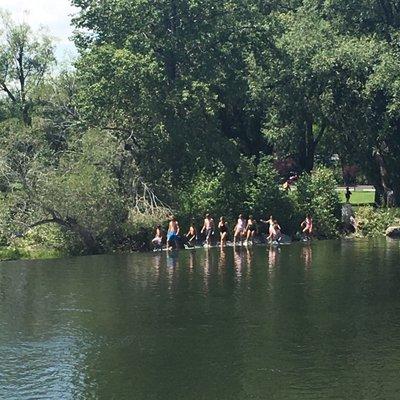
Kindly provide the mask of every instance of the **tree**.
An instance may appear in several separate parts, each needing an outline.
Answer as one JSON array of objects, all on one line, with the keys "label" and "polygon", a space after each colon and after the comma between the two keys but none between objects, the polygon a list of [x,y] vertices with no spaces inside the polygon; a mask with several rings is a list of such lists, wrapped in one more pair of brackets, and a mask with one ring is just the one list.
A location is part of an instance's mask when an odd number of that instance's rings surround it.
[{"label": "tree", "polygon": [[44,76],[48,73],[52,65],[55,61],[54,54],[54,49],[51,38],[42,31],[34,32],[27,23],[15,24],[6,13],[1,13],[0,18],[0,89],[7,97],[23,121],[25,125],[31,125],[31,113],[35,100],[37,94],[36,90],[43,81]]},{"label": "tree", "polygon": [[24,233],[34,227],[47,224],[56,224],[78,236],[90,254],[105,248],[104,243],[111,240],[118,230],[118,226],[127,218],[127,210],[124,205],[124,198],[119,195],[117,181],[113,173],[114,161],[117,157],[118,147],[111,137],[96,131],[87,132],[83,139],[76,142],[69,142],[69,150],[57,157],[46,143],[44,132],[34,126],[26,127],[13,123],[2,127],[0,159],[0,175],[2,179],[2,190],[1,199],[2,205],[7,211],[3,216],[1,223],[2,232],[9,237],[16,232]]},{"label": "tree", "polygon": [[[143,175],[153,181],[158,180],[164,183],[170,178],[173,184],[192,177],[218,160],[229,168],[237,168],[237,151],[249,156],[269,152],[270,148],[261,133],[262,115],[256,105],[250,101],[246,67],[249,54],[266,45],[270,27],[263,19],[280,6],[278,1],[264,6],[257,2],[196,0],[185,1],[167,0],[158,2],[117,0],[112,2],[89,2],[75,0],[74,4],[82,10],[74,20],[77,27],[86,31],[75,38],[84,55],[76,67],[82,80],[81,105],[87,119],[112,129],[134,150],[134,156]],[[174,156],[179,148],[179,157]]]}]

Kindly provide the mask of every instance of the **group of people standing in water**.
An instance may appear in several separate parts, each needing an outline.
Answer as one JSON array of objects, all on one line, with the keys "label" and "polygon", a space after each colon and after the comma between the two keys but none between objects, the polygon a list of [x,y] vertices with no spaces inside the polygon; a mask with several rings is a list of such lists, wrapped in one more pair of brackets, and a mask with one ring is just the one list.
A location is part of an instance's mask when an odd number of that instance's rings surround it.
[{"label": "group of people standing in water", "polygon": [[[174,216],[170,216],[166,238],[167,249],[179,248],[179,243],[194,247],[199,239],[199,233],[204,238],[204,246],[211,246],[213,237],[216,229],[218,229],[220,238],[220,246],[226,246],[228,237],[228,225],[224,217],[220,217],[217,225],[211,215],[207,213],[204,218],[203,225],[199,232],[196,228],[194,219],[191,223],[188,232],[181,236],[181,229],[177,220]],[[257,223],[251,214],[247,220],[241,213],[233,229],[233,245],[242,244],[246,245],[253,244],[253,240],[258,231]],[[282,230],[277,220],[271,215],[268,220],[259,220],[259,222],[268,226],[267,230],[268,234],[266,238],[268,242],[279,243],[282,238]],[[301,224],[302,234],[309,238],[313,235],[313,223],[311,215],[307,214],[306,218]],[[155,248],[161,248],[165,240],[165,236],[161,225],[158,225],[152,243]]]}]

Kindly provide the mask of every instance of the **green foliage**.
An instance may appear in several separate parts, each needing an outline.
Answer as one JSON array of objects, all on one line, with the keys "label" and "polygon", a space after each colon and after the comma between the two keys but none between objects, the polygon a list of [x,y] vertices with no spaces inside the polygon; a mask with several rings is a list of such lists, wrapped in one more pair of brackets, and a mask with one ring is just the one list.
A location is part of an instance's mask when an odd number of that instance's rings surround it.
[{"label": "green foliage", "polygon": [[51,38],[43,32],[39,31],[34,33],[29,25],[25,23],[18,24],[14,23],[8,14],[0,11],[0,91],[7,96],[11,107],[17,115],[25,124],[30,125],[32,108],[36,105],[38,98],[38,89],[42,83],[45,76],[49,71],[55,61],[54,52],[54,47]]},{"label": "green foliage", "polygon": [[0,261],[4,261],[15,260],[23,258],[31,258],[30,253],[22,249],[15,247],[9,247],[5,248],[0,248]]},{"label": "green foliage", "polygon": [[241,166],[237,170],[232,172],[217,170],[213,172],[202,171],[182,190],[178,193],[179,199],[179,215],[186,224],[189,223],[191,218],[196,218],[200,224],[203,216],[207,212],[211,213],[216,219],[223,215],[226,218],[232,219],[236,217],[238,213],[243,212],[245,195],[244,190],[245,178],[247,170],[245,166],[247,162],[243,162]]},{"label": "green foliage", "polygon": [[273,165],[273,161],[271,157],[262,157],[257,166],[254,177],[246,183],[246,192],[247,196],[245,201],[246,211],[252,214],[257,218],[267,220],[271,214],[278,220],[285,233],[290,234],[294,233],[297,226],[297,212],[293,198],[283,188],[276,170]]},{"label": "green foliage", "polygon": [[266,216],[268,213],[273,214],[277,211],[272,208],[278,206],[282,197],[282,195],[279,189],[279,178],[276,171],[273,166],[272,159],[269,157],[263,157],[258,164],[253,178],[247,185],[246,191],[248,195],[248,197],[245,203],[247,209],[251,210],[255,215]]},{"label": "green foliage", "polygon": [[303,174],[299,179],[296,185],[295,197],[299,213],[304,217],[309,212],[313,217],[316,234],[320,237],[334,237],[338,235],[340,217],[341,213],[341,209],[339,197],[336,191],[336,182],[333,173],[328,169],[322,167],[315,170],[310,174]]},{"label": "green foliage", "polygon": [[13,240],[13,244],[26,249],[30,249],[36,252],[48,252],[49,254],[54,253],[63,255],[74,254],[79,254],[83,252],[82,244],[79,241],[71,232],[56,224],[48,224],[35,227],[27,231],[24,237]]},{"label": "green foliage", "polygon": [[114,140],[100,131],[89,131],[82,140],[70,144],[70,151],[64,153],[56,159],[43,138],[34,134],[36,127],[13,130],[4,130],[4,135],[1,140],[2,145],[0,170],[4,179],[3,209],[4,217],[0,223],[4,234],[10,235],[16,232],[24,232],[31,227],[48,223],[55,223],[76,234],[90,247],[101,246],[105,244],[115,228],[123,220],[126,213],[123,199],[118,193],[118,183],[113,173],[113,163],[118,153],[118,147]]},{"label": "green foliage", "polygon": [[373,237],[384,236],[387,228],[390,226],[396,226],[400,224],[400,209],[392,209],[388,208],[376,209],[370,206],[359,207],[356,211],[357,234],[364,237]]},{"label": "green foliage", "polygon": [[[356,165],[382,198],[393,189],[394,203],[400,203],[400,103],[399,10],[394,1],[303,1],[207,0],[173,1],[128,0],[98,1],[72,0],[78,11],[73,21],[77,29],[75,40],[81,52],[74,69],[49,76],[54,61],[53,44],[46,34],[32,31],[27,24],[14,24],[6,14],[2,17],[0,41],[0,227],[0,244],[11,247],[15,235],[30,233],[22,241],[27,247],[47,243],[54,249],[95,252],[124,247],[140,247],[151,238],[155,224],[164,221],[168,203],[185,226],[192,216],[200,220],[205,212],[233,220],[241,213],[264,219],[272,214],[279,220],[285,232],[294,233],[307,211],[313,214],[317,234],[321,237],[334,237],[338,232],[340,209],[333,173],[316,165],[332,166],[337,154],[336,178],[340,176],[342,165]],[[305,172],[292,192],[282,191],[282,179],[273,168],[273,161],[293,160],[293,171]],[[142,198],[142,187],[149,187],[158,197]]]}]

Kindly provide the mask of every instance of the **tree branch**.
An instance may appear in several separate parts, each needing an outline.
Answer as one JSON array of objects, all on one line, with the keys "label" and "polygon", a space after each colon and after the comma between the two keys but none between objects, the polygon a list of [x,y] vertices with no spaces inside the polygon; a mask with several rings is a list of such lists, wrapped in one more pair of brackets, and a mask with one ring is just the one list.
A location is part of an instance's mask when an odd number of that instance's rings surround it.
[{"label": "tree branch", "polygon": [[326,124],[323,124],[320,129],[318,133],[318,134],[314,140],[314,144],[317,145],[321,139],[324,134],[324,133],[326,129]]},{"label": "tree branch", "polygon": [[48,218],[50,219],[44,219],[36,222],[28,226],[28,229],[31,229],[35,227],[51,223],[60,223],[57,220],[53,218]]},{"label": "tree branch", "polygon": [[6,82],[0,82],[1,87],[3,91],[7,93],[8,97],[15,103],[17,102],[17,100],[16,98],[8,88],[5,83]]}]

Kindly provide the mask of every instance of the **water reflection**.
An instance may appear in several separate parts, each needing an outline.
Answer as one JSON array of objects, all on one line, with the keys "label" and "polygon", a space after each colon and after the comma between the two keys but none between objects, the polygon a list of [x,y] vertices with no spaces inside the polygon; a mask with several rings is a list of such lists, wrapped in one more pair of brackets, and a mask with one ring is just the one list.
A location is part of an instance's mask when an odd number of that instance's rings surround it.
[{"label": "water reflection", "polygon": [[248,247],[246,249],[246,256],[248,272],[250,272],[252,264],[253,253],[253,249]]},{"label": "water reflection", "polygon": [[269,246],[268,251],[268,266],[270,271],[273,271],[277,265],[279,258],[279,254],[281,250],[280,247],[274,246]]},{"label": "water reflection", "polygon": [[195,268],[196,260],[195,258],[196,250],[192,249],[190,250],[189,251],[189,268],[191,273],[193,273]]},{"label": "water reflection", "polygon": [[307,244],[309,245],[305,245],[302,247],[302,251],[301,255],[306,269],[310,269],[312,265],[312,249],[311,245]]},{"label": "water reflection", "polygon": [[178,251],[173,251],[173,250],[171,251],[167,251],[166,254],[166,260],[167,268],[176,268],[178,265],[178,259],[179,254]]},{"label": "water reflection", "polygon": [[220,247],[219,256],[219,266],[222,272],[226,267],[227,259],[227,248],[223,246]]},{"label": "water reflection", "polygon": [[[225,248],[111,257],[84,258],[68,261],[10,264],[0,268],[0,348],[2,365],[0,371],[0,398],[9,399],[54,398],[183,399],[187,400],[210,399],[232,400],[249,398],[300,399],[340,398],[387,399],[395,398],[400,389],[397,371],[400,360],[399,328],[400,324],[400,274],[398,266],[399,247],[392,243],[358,243],[322,242],[307,246],[300,245],[273,247]],[[313,272],[306,274],[304,266]]]},{"label": "water reflection", "polygon": [[237,279],[238,283],[241,280],[244,267],[244,258],[243,249],[240,247],[235,247],[233,248],[234,254],[234,265],[235,275]]}]

